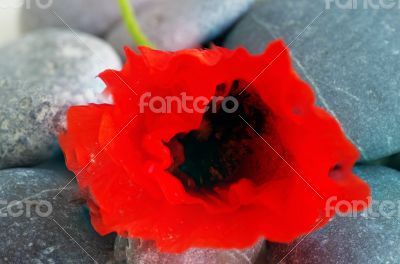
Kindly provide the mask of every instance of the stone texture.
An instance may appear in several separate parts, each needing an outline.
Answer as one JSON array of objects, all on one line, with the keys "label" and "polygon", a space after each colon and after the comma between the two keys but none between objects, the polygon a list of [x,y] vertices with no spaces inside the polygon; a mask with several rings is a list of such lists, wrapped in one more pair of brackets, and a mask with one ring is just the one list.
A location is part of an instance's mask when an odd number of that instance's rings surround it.
[{"label": "stone texture", "polygon": [[[241,16],[245,12],[255,0],[204,0],[200,1],[196,0],[172,0],[148,4],[138,11],[138,19],[145,33],[158,49],[169,50],[176,50],[188,48],[198,47],[204,42],[213,39],[225,30]],[[122,46],[134,46],[131,38],[122,22],[113,29],[106,39],[122,54]]]},{"label": "stone texture", "polygon": [[12,169],[0,171],[0,199],[2,203],[0,207],[0,263],[19,263],[23,264],[60,263],[74,264],[93,263],[93,258],[99,263],[106,263],[112,255],[114,236],[100,237],[92,228],[88,219],[88,211],[79,200],[77,195],[75,182],[71,183],[67,188],[56,197],[57,193],[69,182],[72,177],[60,164],[60,171],[56,171],[41,169]]},{"label": "stone texture", "polygon": [[39,31],[29,34],[18,41],[0,49],[0,168],[30,165],[35,164],[50,157],[56,146],[55,134],[64,126],[65,111],[68,106],[99,101],[98,95],[105,86],[96,76],[106,68],[120,68],[120,61],[118,56],[107,43],[85,34],[76,35],[68,31],[53,29]]},{"label": "stone texture", "polygon": [[218,264],[222,263],[237,264],[254,264],[263,246],[263,241],[261,241],[252,247],[246,250],[226,250],[204,249],[191,249],[181,254],[172,254],[160,253],[156,248],[154,242],[139,240],[129,240],[118,236],[115,245],[115,251],[114,255],[116,263],[141,264],[167,264],[171,263],[178,264]]},{"label": "stone texture", "polygon": [[[367,211],[359,214],[354,217],[337,217],[323,229],[289,245],[267,243],[266,251],[268,254],[264,256],[264,260],[260,263],[313,264],[348,264],[346,263],[359,264],[399,263],[400,259],[400,239],[399,235],[400,231],[400,191],[400,172],[385,167],[375,166],[360,166],[354,170],[371,185],[374,203],[370,212]],[[390,205],[382,203],[382,201],[388,201],[396,206],[390,211]],[[383,209],[379,209],[381,205]],[[389,214],[393,212],[392,216]]]},{"label": "stone texture", "polygon": [[[36,29],[48,27],[60,27],[64,29],[70,27],[77,30],[101,36],[107,33],[112,26],[120,20],[120,13],[117,1],[103,0],[50,0],[48,1],[29,1],[29,7],[26,3],[22,8],[21,17],[21,28],[23,32],[28,32]],[[135,7],[139,8],[148,2],[155,1],[163,1],[161,0],[132,0]]]},{"label": "stone texture", "polygon": [[282,38],[289,44],[292,51],[294,65],[302,78],[314,87],[319,100],[319,104],[332,113],[341,123],[347,134],[358,147],[362,153],[364,161],[381,158],[400,151],[400,95],[399,91],[400,79],[400,66],[398,62],[400,57],[400,42],[398,8],[388,9],[363,9],[347,10],[338,8],[334,3],[347,1],[332,1],[331,8],[326,10],[326,0],[311,1],[307,0],[261,0],[254,7],[229,35],[224,46],[231,48],[243,45],[255,53],[261,52],[270,41],[277,38]]}]

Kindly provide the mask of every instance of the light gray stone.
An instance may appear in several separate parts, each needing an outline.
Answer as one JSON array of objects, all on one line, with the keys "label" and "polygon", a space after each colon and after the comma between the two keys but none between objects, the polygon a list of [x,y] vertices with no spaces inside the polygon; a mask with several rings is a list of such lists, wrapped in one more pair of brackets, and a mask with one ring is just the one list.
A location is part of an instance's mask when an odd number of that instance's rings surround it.
[{"label": "light gray stone", "polygon": [[89,222],[87,210],[78,198],[75,181],[67,186],[63,192],[59,193],[67,184],[73,176],[64,170],[56,171],[41,169],[10,169],[8,170],[0,170],[0,199],[2,203],[0,207],[0,263],[18,263],[22,264],[41,263],[56,263],[77,264],[91,263],[95,260],[99,263],[106,263],[112,255],[115,236],[100,237],[92,228]]},{"label": "light gray stone", "polygon": [[251,248],[244,250],[227,250],[205,249],[191,249],[181,254],[174,254],[160,253],[155,246],[155,242],[145,241],[138,239],[126,239],[118,236],[115,245],[115,251],[114,255],[115,259],[115,263],[142,264],[167,264],[171,263],[178,264],[218,264],[222,263],[237,264],[254,264],[263,246],[263,241],[260,241]]},{"label": "light gray stone", "polygon": [[[339,8],[335,3],[342,3],[351,1],[267,0],[260,0],[248,14],[228,36],[225,46],[231,48],[245,45],[251,52],[258,53],[263,51],[269,42],[277,38],[283,38],[290,47],[293,57],[293,63],[301,77],[313,87],[318,97],[320,105],[332,113],[341,123],[345,131],[361,152],[364,160],[378,159],[400,151],[400,94],[399,90],[400,80],[400,36],[399,32],[400,24],[398,8],[388,9],[364,9],[361,4],[357,9],[349,10]],[[326,8],[326,3],[331,3],[331,9]]]},{"label": "light gray stone", "polygon": [[[229,27],[233,23],[244,13],[245,13],[255,0],[171,0],[169,1],[162,1],[155,3],[149,3],[138,11],[138,20],[143,30],[150,40],[155,44],[158,49],[167,50],[175,50],[198,47],[204,42],[213,39]],[[121,21],[107,37],[107,40],[122,54],[122,46],[135,46],[123,23]]]},{"label": "light gray stone", "polygon": [[104,84],[96,77],[99,73],[108,68],[120,68],[120,58],[108,44],[98,39],[85,34],[76,35],[68,31],[53,29],[35,31],[14,43],[0,49],[0,168],[33,165],[50,157],[56,146],[56,134],[64,127],[65,111],[69,105],[83,104],[99,101],[98,95],[104,89]]},{"label": "light gray stone", "polygon": [[[120,13],[117,1],[109,0],[50,0],[46,1],[24,1],[30,4],[24,4],[21,13],[21,28],[23,32],[28,32],[36,29],[48,27],[60,27],[64,29],[70,27],[77,30],[101,36],[107,33],[112,27],[116,23],[120,20]],[[151,1],[162,1],[160,0],[132,0],[132,2],[137,9]]]},{"label": "light gray stone", "polygon": [[[385,167],[375,166],[360,166],[355,169],[356,173],[369,183],[372,189],[373,205],[369,212],[368,211],[354,215],[355,217],[345,216],[347,217],[337,217],[332,221],[325,228],[314,233],[289,245],[267,243],[266,252],[263,263],[273,264],[280,263],[285,264],[349,264],[347,263],[358,264],[400,263],[400,206],[400,172]],[[390,210],[390,204],[395,206]]]}]

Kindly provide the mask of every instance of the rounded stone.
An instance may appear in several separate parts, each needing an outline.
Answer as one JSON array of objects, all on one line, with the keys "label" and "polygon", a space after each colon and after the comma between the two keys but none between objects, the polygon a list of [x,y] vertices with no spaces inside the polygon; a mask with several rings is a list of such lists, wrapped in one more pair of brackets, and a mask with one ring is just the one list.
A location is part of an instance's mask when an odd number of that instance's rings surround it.
[{"label": "rounded stone", "polygon": [[[21,9],[20,22],[22,31],[27,32],[41,28],[52,27],[60,27],[64,29],[70,27],[77,30],[101,36],[105,34],[120,18],[120,13],[117,1],[103,0],[47,0],[43,1],[25,1]],[[145,0],[135,0],[134,3],[142,4]]]},{"label": "rounded stone", "polygon": [[[222,0],[218,1],[210,0],[185,0],[163,1],[159,0],[143,5],[137,13],[138,20],[144,32],[155,45],[159,49],[173,51],[188,48],[200,47],[201,44],[216,37],[230,26],[244,13],[249,9],[254,0]],[[128,33],[124,24],[121,22],[107,35],[107,40],[123,55],[123,47],[128,46],[135,47],[131,37]]]},{"label": "rounded stone", "polygon": [[91,102],[101,102],[99,96],[105,85],[96,77],[99,73],[108,68],[119,68],[121,64],[118,56],[108,44],[94,37],[81,33],[77,35],[69,31],[54,29],[48,29],[34,32],[13,43],[0,49],[0,89],[2,93],[0,97],[0,168],[32,165],[49,158],[56,147],[56,135],[65,127],[65,111],[70,105],[85,104]]},{"label": "rounded stone", "polygon": [[64,169],[57,171],[42,169],[16,169],[0,170],[0,230],[0,263],[19,263],[23,264],[40,263],[64,263],[68,264],[91,263],[95,262],[100,263],[106,263],[112,256],[115,236],[100,237],[92,228],[88,219],[88,212],[80,201],[75,182],[68,183],[73,176]]},{"label": "rounded stone", "polygon": [[160,253],[156,247],[154,242],[141,240],[142,239],[126,239],[118,236],[115,245],[115,250],[114,257],[117,263],[138,264],[166,264],[170,263],[179,264],[218,264],[222,263],[239,264],[251,264],[255,262],[263,246],[263,241],[261,240],[253,246],[244,250],[235,250],[199,249],[190,249],[180,254],[176,254]]}]

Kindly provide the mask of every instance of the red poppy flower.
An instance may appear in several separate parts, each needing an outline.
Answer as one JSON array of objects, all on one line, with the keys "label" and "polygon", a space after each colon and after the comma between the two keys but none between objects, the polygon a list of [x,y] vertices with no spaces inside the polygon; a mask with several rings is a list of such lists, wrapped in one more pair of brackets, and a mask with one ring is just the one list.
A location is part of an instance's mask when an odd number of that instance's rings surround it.
[{"label": "red poppy flower", "polygon": [[[368,201],[369,187],[352,173],[352,167],[359,156],[355,148],[346,138],[336,120],[315,104],[315,98],[309,86],[299,78],[291,66],[289,53],[281,40],[271,44],[263,54],[254,57],[242,48],[233,51],[216,47],[209,50],[186,50],[175,52],[163,52],[141,47],[139,55],[127,49],[127,62],[121,71],[107,71],[99,75],[107,85],[106,93],[112,95],[113,104],[74,106],[69,109],[67,118],[68,128],[59,138],[69,168],[76,173],[80,187],[86,193],[94,227],[101,234],[116,232],[121,235],[155,241],[160,250],[166,252],[180,252],[191,247],[206,248],[247,248],[262,237],[271,241],[288,242],[326,224],[333,215],[337,201]],[[221,110],[222,102],[218,102],[217,110],[204,112],[178,111],[176,105],[168,111],[152,111],[147,107],[143,108],[143,93],[151,92],[152,97],[184,96],[212,98],[216,95],[235,98],[240,105],[233,114]],[[189,100],[186,107],[195,109],[195,102]],[[163,106],[159,99],[158,105]]]}]

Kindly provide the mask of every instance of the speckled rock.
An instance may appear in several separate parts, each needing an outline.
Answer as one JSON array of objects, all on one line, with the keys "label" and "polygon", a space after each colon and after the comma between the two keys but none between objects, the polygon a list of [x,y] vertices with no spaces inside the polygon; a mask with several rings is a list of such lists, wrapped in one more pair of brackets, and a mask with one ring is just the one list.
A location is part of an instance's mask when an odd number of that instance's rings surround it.
[{"label": "speckled rock", "polygon": [[191,249],[181,254],[174,254],[160,253],[155,246],[155,242],[144,241],[139,239],[135,240],[126,239],[118,236],[115,245],[115,251],[114,255],[115,259],[115,263],[142,264],[167,264],[171,263],[178,264],[218,264],[222,263],[237,264],[254,264],[260,252],[264,242],[262,240],[252,247],[246,250],[226,250],[204,249]]},{"label": "speckled rock", "polygon": [[[64,29],[70,27],[77,30],[101,36],[108,32],[114,24],[118,22],[120,18],[120,13],[117,1],[103,0],[51,0],[47,1],[29,1],[29,6],[25,5],[21,12],[21,28],[23,32],[28,32],[36,29],[48,27],[60,27]],[[132,2],[136,8],[138,8],[150,1],[163,1],[161,0],[132,0]]]},{"label": "speckled rock", "polygon": [[68,31],[49,29],[32,33],[14,43],[0,49],[0,168],[32,165],[48,158],[52,153],[56,145],[55,134],[63,127],[64,115],[67,106],[99,101],[98,95],[105,86],[96,76],[106,68],[120,68],[120,61],[118,56],[109,45],[98,39],[85,34],[75,35]]},{"label": "speckled rock", "polygon": [[372,208],[368,211],[353,216],[337,217],[323,229],[289,245],[274,244],[268,243],[263,263],[310,264],[349,264],[347,263],[358,264],[399,263],[400,257],[400,224],[399,220],[400,216],[400,172],[385,167],[373,166],[363,166],[355,169],[356,172],[371,185],[374,200]]},{"label": "speckled rock", "polygon": [[[388,9],[359,8],[354,10],[339,9],[335,3],[347,1],[271,0],[260,0],[249,13],[228,36],[225,46],[231,48],[243,45],[253,52],[261,52],[270,41],[277,38],[283,38],[289,44],[292,51],[294,65],[302,78],[312,85],[318,96],[320,105],[332,113],[341,123],[347,134],[358,147],[362,154],[364,160],[372,160],[384,157],[400,151],[400,95],[399,91],[400,79],[400,42],[398,8]],[[330,9],[326,9],[326,3],[332,3]]]},{"label": "speckled rock", "polygon": [[52,263],[81,264],[92,263],[94,258],[98,263],[106,263],[112,255],[114,241],[115,237],[101,237],[95,233],[88,221],[88,213],[81,203],[76,201],[76,183],[72,183],[62,192],[56,196],[73,176],[64,171],[55,171],[40,169],[10,169],[0,171],[0,198],[1,202],[0,217],[0,263],[18,263],[22,264],[41,263]]},{"label": "speckled rock", "polygon": [[[202,43],[215,37],[225,30],[243,14],[250,7],[254,0],[204,0],[200,1],[196,0],[171,0],[157,3],[150,3],[144,6],[138,12],[138,18],[143,30],[149,38],[159,49],[168,50],[176,50],[188,48],[199,47]],[[131,38],[122,22],[113,29],[106,39],[122,54],[122,46],[134,46]]]}]

